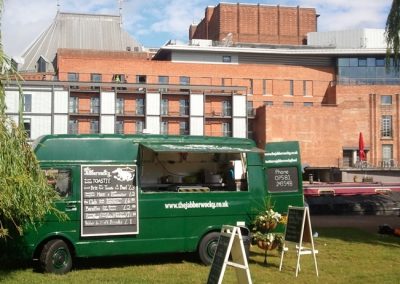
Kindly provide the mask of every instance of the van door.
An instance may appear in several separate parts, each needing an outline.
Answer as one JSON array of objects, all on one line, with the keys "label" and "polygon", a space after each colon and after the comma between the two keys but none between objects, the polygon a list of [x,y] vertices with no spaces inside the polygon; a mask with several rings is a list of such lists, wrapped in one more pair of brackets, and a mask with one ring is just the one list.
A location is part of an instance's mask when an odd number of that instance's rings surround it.
[{"label": "van door", "polygon": [[267,143],[265,149],[265,173],[267,190],[275,209],[280,212],[287,212],[288,206],[304,206],[304,201],[302,179],[302,173],[299,143],[296,141],[290,141],[286,142],[275,142]]}]

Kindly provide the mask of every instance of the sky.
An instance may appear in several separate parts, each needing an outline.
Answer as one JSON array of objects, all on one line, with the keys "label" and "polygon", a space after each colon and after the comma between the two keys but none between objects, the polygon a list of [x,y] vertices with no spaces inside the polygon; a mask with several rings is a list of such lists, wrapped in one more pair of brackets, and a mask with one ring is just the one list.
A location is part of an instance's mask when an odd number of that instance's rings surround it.
[{"label": "sky", "polygon": [[43,0],[4,0],[4,8],[1,25],[3,46],[6,53],[10,56],[19,57],[52,22],[56,15],[58,7],[61,12],[87,13],[119,15],[121,5],[123,28],[145,47],[160,47],[170,40],[176,40],[184,43],[188,42],[188,31],[190,24],[200,22],[203,17],[207,6],[217,6],[220,2],[249,3],[288,6],[313,7],[319,15],[318,22],[318,31],[329,31],[360,28],[375,28],[384,29],[388,12],[393,0],[261,0],[255,1],[251,0],[233,1],[226,0],[222,1],[204,0]]}]

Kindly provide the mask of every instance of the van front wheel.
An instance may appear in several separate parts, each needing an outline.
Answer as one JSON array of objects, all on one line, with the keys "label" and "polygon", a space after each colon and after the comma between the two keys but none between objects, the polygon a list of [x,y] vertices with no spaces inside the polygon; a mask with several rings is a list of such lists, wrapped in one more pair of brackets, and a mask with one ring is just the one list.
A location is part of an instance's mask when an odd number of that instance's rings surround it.
[{"label": "van front wheel", "polygon": [[50,241],[44,246],[40,256],[40,263],[42,268],[45,272],[57,274],[64,274],[70,271],[72,267],[72,259],[69,247],[63,240],[55,239]]},{"label": "van front wheel", "polygon": [[216,251],[220,234],[220,233],[216,232],[212,232],[204,236],[200,243],[198,251],[200,259],[205,265],[210,265],[212,262],[214,255]]}]

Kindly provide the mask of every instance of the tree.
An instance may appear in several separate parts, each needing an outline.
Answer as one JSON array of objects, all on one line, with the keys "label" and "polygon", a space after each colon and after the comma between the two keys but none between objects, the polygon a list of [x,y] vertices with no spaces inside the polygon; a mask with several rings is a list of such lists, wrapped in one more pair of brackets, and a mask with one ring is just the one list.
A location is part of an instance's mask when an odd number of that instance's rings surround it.
[{"label": "tree", "polygon": [[399,68],[400,37],[400,0],[393,0],[391,8],[387,18],[385,30],[385,35],[387,46],[387,62],[389,62],[391,53],[393,53],[394,59],[394,65],[398,70]]},{"label": "tree", "polygon": [[[16,229],[19,234],[22,234],[24,226],[29,225],[34,225],[39,221],[43,219],[47,213],[54,213],[61,217],[65,216],[54,207],[54,200],[59,197],[56,192],[48,186],[46,177],[40,169],[38,162],[27,139],[26,131],[24,130],[22,113],[23,99],[23,93],[20,87],[20,112],[18,124],[6,115],[5,92],[5,85],[11,79],[18,81],[20,78],[11,63],[11,59],[4,55],[0,30],[0,239],[9,236],[11,229]],[[3,9],[3,0],[0,0],[0,22]]]}]

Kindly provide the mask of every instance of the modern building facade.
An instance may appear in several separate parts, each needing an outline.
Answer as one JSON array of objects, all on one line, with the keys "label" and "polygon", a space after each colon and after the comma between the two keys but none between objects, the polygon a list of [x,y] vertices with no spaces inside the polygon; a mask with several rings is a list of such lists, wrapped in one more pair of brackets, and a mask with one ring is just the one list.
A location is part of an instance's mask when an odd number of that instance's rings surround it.
[{"label": "modern building facade", "polygon": [[[310,32],[307,46],[298,38],[293,45],[276,45],[272,42],[262,43],[230,42],[193,38],[188,45],[180,45],[170,42],[153,54],[140,50],[124,49],[116,51],[91,49],[59,48],[53,61],[55,72],[42,77],[41,71],[30,75],[33,80],[23,81],[24,99],[24,121],[32,139],[44,134],[79,133],[139,133],[144,132],[164,134],[251,137],[262,147],[268,141],[300,140],[302,160],[308,173],[313,173],[316,179],[328,181],[339,180],[351,180],[367,168],[371,177],[377,169],[390,169],[389,180],[397,174],[400,157],[400,118],[399,75],[392,67],[386,68],[385,61],[386,49],[382,40],[383,31],[358,30],[326,33]],[[9,114],[17,119],[19,99],[17,88],[10,86],[7,91],[6,101]],[[358,155],[359,133],[363,133],[368,161],[360,163]],[[223,10],[225,5],[220,4],[213,13]],[[240,10],[242,5],[226,5]],[[251,5],[254,10],[264,8],[259,5]]]}]

